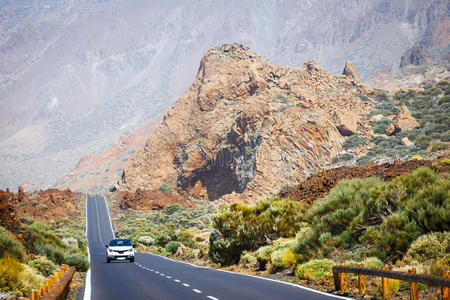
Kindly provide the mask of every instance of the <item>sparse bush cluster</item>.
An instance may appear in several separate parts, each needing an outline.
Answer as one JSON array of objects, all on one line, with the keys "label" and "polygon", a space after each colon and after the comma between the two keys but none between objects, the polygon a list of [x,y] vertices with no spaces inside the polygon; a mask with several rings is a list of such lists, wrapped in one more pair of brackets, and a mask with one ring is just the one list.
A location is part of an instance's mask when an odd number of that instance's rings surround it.
[{"label": "sparse bush cluster", "polygon": [[177,204],[172,204],[165,207],[162,211],[138,212],[139,216],[135,218],[129,218],[125,216],[121,216],[119,221],[121,225],[116,232],[117,237],[131,238],[132,243],[138,243],[140,251],[150,251],[164,255],[174,255],[178,248],[182,243],[186,248],[185,258],[193,258],[206,257],[208,250],[208,242],[209,234],[212,229],[211,224],[211,215],[213,210],[200,204],[197,208],[191,209],[184,208]]}]

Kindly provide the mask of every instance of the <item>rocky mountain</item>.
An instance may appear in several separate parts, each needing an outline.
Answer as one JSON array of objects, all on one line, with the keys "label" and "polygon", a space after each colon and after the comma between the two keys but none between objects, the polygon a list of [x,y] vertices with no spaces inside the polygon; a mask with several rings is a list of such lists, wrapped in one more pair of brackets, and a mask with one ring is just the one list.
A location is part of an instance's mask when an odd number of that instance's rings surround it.
[{"label": "rocky mountain", "polygon": [[114,145],[124,131],[133,131],[163,112],[181,95],[194,78],[198,62],[204,52],[211,47],[226,42],[244,43],[278,64],[298,67],[313,58],[332,72],[339,72],[347,59],[351,60],[359,71],[362,81],[374,71],[387,65],[398,65],[402,54],[417,42],[422,40],[435,20],[448,14],[447,0],[383,0],[350,2],[332,1],[224,1],[127,1],[49,0],[44,2],[0,1],[0,136],[0,186],[16,186],[23,182],[37,182],[36,187],[54,184],[62,174],[67,174],[84,154],[101,152]]},{"label": "rocky mountain", "polygon": [[336,76],[324,70],[313,61],[308,62],[298,69],[280,66],[266,60],[245,46],[238,44],[224,44],[208,51],[202,58],[196,79],[174,106],[167,111],[161,125],[147,141],[144,147],[137,151],[125,169],[118,186],[119,190],[134,191],[138,189],[152,190],[164,185],[197,198],[250,201],[275,194],[283,185],[295,183],[320,169],[323,164],[329,162],[341,152],[344,136],[356,134],[369,136],[373,134],[364,116],[371,107],[370,101],[365,102],[356,96],[371,93],[359,81],[355,70],[349,73],[351,63],[346,64],[346,75]]},{"label": "rocky mountain", "polygon": [[398,88],[407,86],[412,87],[418,87],[424,84],[431,85],[450,78],[450,31],[449,2],[447,5],[442,7],[447,13],[441,16],[435,15],[430,17],[430,23],[421,40],[416,43],[404,52],[400,59],[398,68],[389,65],[372,74],[367,80],[370,85],[385,89],[394,88]]}]

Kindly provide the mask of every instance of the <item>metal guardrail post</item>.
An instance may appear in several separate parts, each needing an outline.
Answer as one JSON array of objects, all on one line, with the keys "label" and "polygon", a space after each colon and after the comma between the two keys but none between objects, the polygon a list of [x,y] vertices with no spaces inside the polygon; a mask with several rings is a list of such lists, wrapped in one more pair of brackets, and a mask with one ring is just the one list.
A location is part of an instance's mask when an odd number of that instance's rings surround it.
[{"label": "metal guardrail post", "polygon": [[[382,277],[382,299],[388,299],[390,298],[390,294],[389,279],[388,277]],[[389,267],[387,266],[383,266],[382,269],[385,270],[389,270]]]},{"label": "metal guardrail post", "polygon": [[340,290],[340,273],[335,271],[334,269],[333,271],[333,277],[335,286],[335,290]]},{"label": "metal guardrail post", "polygon": [[[358,279],[359,293],[360,297],[362,297],[366,295],[366,275],[360,274],[358,274]],[[364,267],[364,264],[360,264],[359,267]]]},{"label": "metal guardrail post", "polygon": [[[441,288],[442,300],[450,300],[450,288],[442,286]],[[450,278],[450,271],[445,271],[443,275],[444,278]]]},{"label": "metal guardrail post", "polygon": [[344,272],[340,273],[340,293],[343,294],[346,292],[347,286],[346,277],[346,273],[342,273]]},{"label": "metal guardrail post", "polygon": [[[413,300],[418,300],[418,287],[417,282],[410,282],[410,299]],[[407,271],[409,272],[407,273],[412,274],[416,274],[416,269],[414,268]]]}]

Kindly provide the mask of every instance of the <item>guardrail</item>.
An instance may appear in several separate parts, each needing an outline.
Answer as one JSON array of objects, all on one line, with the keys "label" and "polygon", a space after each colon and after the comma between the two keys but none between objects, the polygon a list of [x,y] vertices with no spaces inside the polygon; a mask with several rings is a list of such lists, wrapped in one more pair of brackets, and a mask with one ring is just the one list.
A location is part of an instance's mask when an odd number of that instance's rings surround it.
[{"label": "guardrail", "polygon": [[450,300],[450,271],[445,271],[442,277],[430,275],[416,274],[416,269],[412,269],[408,270],[408,273],[389,270],[389,266],[385,266],[381,269],[365,268],[363,264],[360,264],[359,267],[352,267],[340,265],[332,267],[335,286],[335,289],[340,291],[341,294],[345,293],[347,288],[346,273],[350,273],[358,275],[358,281],[359,293],[361,297],[365,296],[367,292],[366,283],[366,275],[380,277],[382,278],[382,299],[389,299],[390,297],[389,279],[395,279],[410,282],[410,300],[418,300],[418,289],[417,284],[418,282],[434,286],[440,286],[441,290],[442,300]]}]

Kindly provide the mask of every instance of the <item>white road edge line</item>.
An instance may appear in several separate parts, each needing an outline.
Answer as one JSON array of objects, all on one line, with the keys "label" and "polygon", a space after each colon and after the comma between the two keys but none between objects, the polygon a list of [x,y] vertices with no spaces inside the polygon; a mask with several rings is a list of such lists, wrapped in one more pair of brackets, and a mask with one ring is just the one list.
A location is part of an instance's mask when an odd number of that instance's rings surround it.
[{"label": "white road edge line", "polygon": [[193,291],[200,294],[201,293],[203,292],[197,289],[192,289]]},{"label": "white road edge line", "polygon": [[353,298],[343,297],[345,296],[340,296],[329,293],[324,292],[307,287],[304,286],[291,283],[262,277],[248,274],[240,273],[235,272],[226,270],[216,269],[211,268],[202,266],[198,266],[191,263],[176,260],[166,257],[150,253],[143,253],[141,254],[146,254],[152,256],[152,255],[158,257],[176,262],[192,266],[198,268],[203,268],[212,270],[222,272],[244,276],[256,278],[258,279],[270,281],[282,284],[289,285],[293,287],[310,291],[327,296],[338,299],[345,299],[350,300]]},{"label": "white road edge line", "polygon": [[[83,300],[90,300],[91,298],[91,269],[89,268],[86,274],[85,285]],[[87,203],[88,196],[86,196],[85,203],[85,210],[86,226],[86,230],[85,235],[86,233],[86,238],[88,238],[88,226]],[[87,246],[88,260],[90,264],[90,257],[89,246]]]},{"label": "white road edge line", "polygon": [[212,296],[208,296],[206,297],[212,300],[220,300],[217,298]]},{"label": "white road edge line", "polygon": [[115,239],[115,234],[113,228],[111,219],[108,205],[106,199],[106,198],[107,197],[103,196],[105,203],[108,214],[109,221],[111,229],[112,234],[114,239]]}]

